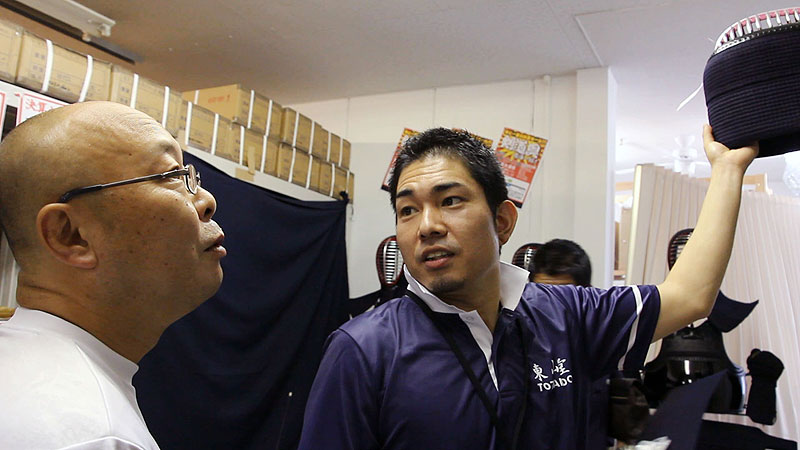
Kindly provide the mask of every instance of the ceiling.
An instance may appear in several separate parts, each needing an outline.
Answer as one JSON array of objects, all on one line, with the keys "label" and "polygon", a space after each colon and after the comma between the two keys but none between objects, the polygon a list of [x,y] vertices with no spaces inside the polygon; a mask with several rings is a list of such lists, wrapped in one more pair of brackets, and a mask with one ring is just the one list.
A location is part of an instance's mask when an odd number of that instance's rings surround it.
[{"label": "ceiling", "polygon": [[[676,135],[691,141],[704,161],[700,131],[706,119],[703,92],[679,112],[676,106],[700,85],[703,69],[719,33],[735,21],[754,13],[791,6],[784,1],[762,0],[690,0],[417,0],[395,1],[343,0],[231,0],[146,0],[130,1],[78,0],[85,5],[117,21],[108,40],[143,57],[136,71],[181,90],[240,82],[286,104],[445,86],[485,83],[571,73],[579,69],[608,66],[618,84],[617,139],[617,171],[624,177],[637,162],[672,162]],[[770,184],[781,179],[784,160],[780,157],[757,161],[756,171],[768,172]]]}]

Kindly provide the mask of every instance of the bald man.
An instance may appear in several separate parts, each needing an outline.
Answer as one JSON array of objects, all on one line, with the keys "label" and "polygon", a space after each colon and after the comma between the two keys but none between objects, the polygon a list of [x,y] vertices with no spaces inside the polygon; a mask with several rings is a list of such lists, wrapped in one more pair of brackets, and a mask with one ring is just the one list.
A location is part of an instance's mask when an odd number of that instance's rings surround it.
[{"label": "bald man", "polygon": [[0,143],[0,222],[19,266],[17,298],[20,307],[9,321],[0,325],[0,448],[158,449],[140,413],[131,381],[141,357],[154,347],[165,328],[214,294],[222,281],[221,259],[225,254],[222,229],[212,220],[216,207],[215,198],[201,187],[199,177],[193,166],[184,166],[181,149],[169,133],[149,116],[125,106],[107,102],[85,102],[46,112],[21,124]]}]

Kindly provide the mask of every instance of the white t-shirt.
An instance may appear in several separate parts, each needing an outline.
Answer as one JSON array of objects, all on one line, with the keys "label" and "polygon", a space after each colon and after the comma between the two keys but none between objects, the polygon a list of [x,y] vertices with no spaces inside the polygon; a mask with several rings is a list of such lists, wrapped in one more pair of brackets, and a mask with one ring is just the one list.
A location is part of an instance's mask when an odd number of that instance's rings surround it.
[{"label": "white t-shirt", "polygon": [[137,404],[132,379],[139,366],[112,350],[88,332],[58,317],[41,311],[18,308],[12,318],[0,325],[0,449],[82,449],[132,449],[151,450],[159,448],[148,430]]}]

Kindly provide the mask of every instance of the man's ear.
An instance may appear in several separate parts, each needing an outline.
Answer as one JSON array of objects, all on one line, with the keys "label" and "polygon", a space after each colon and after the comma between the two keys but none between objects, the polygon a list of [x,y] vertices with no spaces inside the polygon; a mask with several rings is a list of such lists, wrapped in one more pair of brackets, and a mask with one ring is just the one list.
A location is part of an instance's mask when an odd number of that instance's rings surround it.
[{"label": "man's ear", "polygon": [[97,257],[91,244],[82,235],[81,217],[75,209],[66,204],[60,203],[51,203],[41,208],[36,218],[36,229],[39,238],[51,255],[59,261],[71,266],[84,269],[93,269],[97,264]]},{"label": "man's ear", "polygon": [[516,206],[509,200],[505,200],[498,206],[495,221],[496,232],[497,232],[499,243],[502,246],[508,241],[514,231],[518,216],[518,212]]}]

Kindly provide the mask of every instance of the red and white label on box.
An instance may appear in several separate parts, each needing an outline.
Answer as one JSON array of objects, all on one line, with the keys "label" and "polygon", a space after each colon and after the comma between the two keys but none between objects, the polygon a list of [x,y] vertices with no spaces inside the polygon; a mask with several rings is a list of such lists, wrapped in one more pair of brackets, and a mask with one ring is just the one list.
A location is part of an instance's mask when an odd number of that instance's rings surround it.
[{"label": "red and white label on box", "polygon": [[389,191],[389,182],[393,173],[393,169],[398,155],[400,151],[403,147],[408,139],[420,133],[419,132],[406,128],[405,127],[402,134],[400,139],[384,177],[381,189]]},{"label": "red and white label on box", "polygon": [[16,124],[17,125],[32,117],[44,112],[66,105],[67,103],[42,96],[28,93],[20,94],[20,104],[17,111]]},{"label": "red and white label on box", "polygon": [[496,149],[496,155],[505,176],[508,190],[508,198],[519,206],[523,205],[547,143],[546,139],[513,130],[509,128],[505,128]]}]

